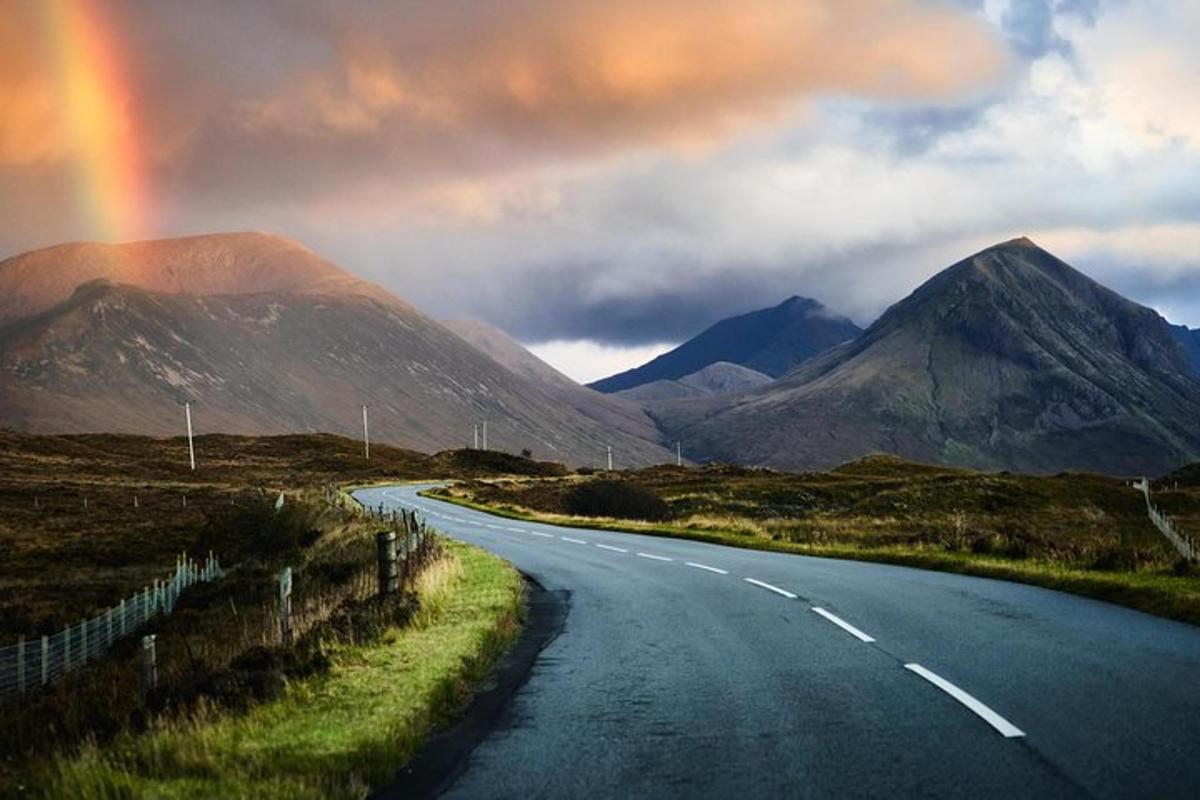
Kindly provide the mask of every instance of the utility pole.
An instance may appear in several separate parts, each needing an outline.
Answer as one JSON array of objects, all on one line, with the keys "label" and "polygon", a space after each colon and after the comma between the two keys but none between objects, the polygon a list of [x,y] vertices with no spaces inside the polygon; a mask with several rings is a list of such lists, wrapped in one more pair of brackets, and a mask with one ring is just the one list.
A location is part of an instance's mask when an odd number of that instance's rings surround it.
[{"label": "utility pole", "polygon": [[190,468],[194,471],[196,467],[193,440],[193,429],[190,408],[190,401],[185,401],[185,412],[188,442]]},{"label": "utility pole", "polygon": [[484,450],[488,450],[487,425],[487,420],[485,419],[482,423],[482,445]]},{"label": "utility pole", "polygon": [[607,447],[607,470],[612,472],[613,468],[612,447],[609,444]]},{"label": "utility pole", "polygon": [[681,447],[681,442],[677,440],[676,445],[676,466],[682,466]]},{"label": "utility pole", "polygon": [[473,426],[473,449],[479,450],[479,424],[475,423]]},{"label": "utility pole", "polygon": [[369,439],[368,416],[368,410],[369,404],[362,404],[361,408],[362,410],[363,431],[364,441],[364,449],[365,459],[369,461]]}]

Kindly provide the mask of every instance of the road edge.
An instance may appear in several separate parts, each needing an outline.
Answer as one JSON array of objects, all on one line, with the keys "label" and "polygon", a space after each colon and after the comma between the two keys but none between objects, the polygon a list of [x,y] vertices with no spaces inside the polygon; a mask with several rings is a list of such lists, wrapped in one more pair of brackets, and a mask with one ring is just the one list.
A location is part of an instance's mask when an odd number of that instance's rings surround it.
[{"label": "road edge", "polygon": [[391,782],[367,795],[373,800],[435,797],[446,791],[465,770],[470,753],[491,733],[502,726],[511,700],[532,675],[533,668],[542,651],[562,633],[570,610],[570,592],[565,590],[548,590],[532,575],[522,572],[526,587],[526,620],[518,640],[495,669],[485,689],[477,692],[461,719],[452,726],[432,737],[411,761],[397,772]]}]

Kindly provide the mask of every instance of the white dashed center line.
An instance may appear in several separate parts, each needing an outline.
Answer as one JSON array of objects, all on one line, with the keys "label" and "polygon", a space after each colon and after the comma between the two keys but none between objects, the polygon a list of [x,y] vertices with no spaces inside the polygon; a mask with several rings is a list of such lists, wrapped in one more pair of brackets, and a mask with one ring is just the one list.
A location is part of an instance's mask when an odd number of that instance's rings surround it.
[{"label": "white dashed center line", "polygon": [[583,540],[575,538],[562,536],[559,537],[562,541],[579,544],[587,544],[587,542]]},{"label": "white dashed center line", "polygon": [[525,531],[530,535],[536,536],[544,538],[554,538],[553,535],[545,533],[534,531]]},{"label": "white dashed center line", "polygon": [[635,554],[639,557],[653,560],[664,561],[673,561],[673,559],[668,557],[646,553],[640,552]]},{"label": "white dashed center line", "polygon": [[768,583],[751,578],[744,578],[745,581],[752,584],[790,599],[797,599],[797,595]]},{"label": "white dashed center line", "polygon": [[523,533],[525,530],[521,528],[513,527],[506,527],[505,529],[511,532]]},{"label": "white dashed center line", "polygon": [[596,543],[595,547],[611,551],[623,553],[627,553],[629,550],[609,545]]},{"label": "white dashed center line", "polygon": [[724,575],[729,573],[725,570],[699,563],[691,562],[684,562],[687,566],[702,570],[708,571],[714,573]]},{"label": "white dashed center line", "polygon": [[869,643],[875,641],[875,639],[831,613],[820,607],[812,607],[813,611],[838,626],[863,642]]},{"label": "white dashed center line", "polygon": [[1006,738],[1024,737],[1024,732],[1020,730],[980,701],[958,687],[916,663],[911,663],[903,665],[909,670],[919,675],[951,696],[979,716]]}]

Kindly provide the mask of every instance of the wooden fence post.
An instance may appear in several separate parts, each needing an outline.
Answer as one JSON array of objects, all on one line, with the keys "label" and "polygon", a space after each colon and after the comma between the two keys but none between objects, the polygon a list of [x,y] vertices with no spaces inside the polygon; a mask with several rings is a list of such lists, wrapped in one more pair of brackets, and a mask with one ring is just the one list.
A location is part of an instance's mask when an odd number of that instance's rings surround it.
[{"label": "wooden fence post", "polygon": [[398,590],[398,573],[397,566],[396,533],[392,531],[382,531],[377,534],[378,584],[379,594],[384,595],[393,593]]},{"label": "wooden fence post", "polygon": [[152,691],[156,688],[158,675],[157,673],[155,635],[151,634],[143,636],[142,640],[141,675],[141,699],[144,705]]},{"label": "wooden fence post", "polygon": [[292,590],[292,568],[289,566],[284,568],[279,575],[279,598],[281,637],[284,646],[290,646],[293,642]]}]

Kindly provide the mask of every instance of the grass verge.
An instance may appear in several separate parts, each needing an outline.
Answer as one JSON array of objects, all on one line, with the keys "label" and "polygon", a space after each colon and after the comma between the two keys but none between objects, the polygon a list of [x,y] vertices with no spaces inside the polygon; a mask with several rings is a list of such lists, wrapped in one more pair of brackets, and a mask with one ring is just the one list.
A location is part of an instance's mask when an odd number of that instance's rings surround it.
[{"label": "grass verge", "polygon": [[892,564],[1025,583],[1103,600],[1167,618],[1200,625],[1200,580],[1195,576],[1170,574],[1164,571],[1099,571],[1045,559],[1016,559],[967,551],[948,551],[935,545],[922,544],[877,546],[831,543],[816,544],[773,539],[740,532],[707,529],[697,530],[676,525],[604,518],[590,518],[536,511],[512,505],[491,505],[444,493],[429,493],[431,497],[464,507],[512,519],[570,527],[596,529],[684,539],[749,549]]},{"label": "grass verge", "polygon": [[408,761],[432,732],[448,723],[469,701],[474,686],[481,682],[518,635],[523,591],[520,577],[509,565],[476,548],[448,540],[445,558],[425,570],[418,583],[419,610],[406,628],[389,630],[382,640],[371,645],[331,644],[331,669],[325,676],[291,685],[281,699],[258,706],[240,717],[198,713],[186,719],[163,720],[144,735],[124,735],[105,748],[88,748],[77,756],[57,759],[35,777],[28,796],[96,798],[161,797],[276,797],[299,798],[357,797],[389,780],[399,766]]}]

